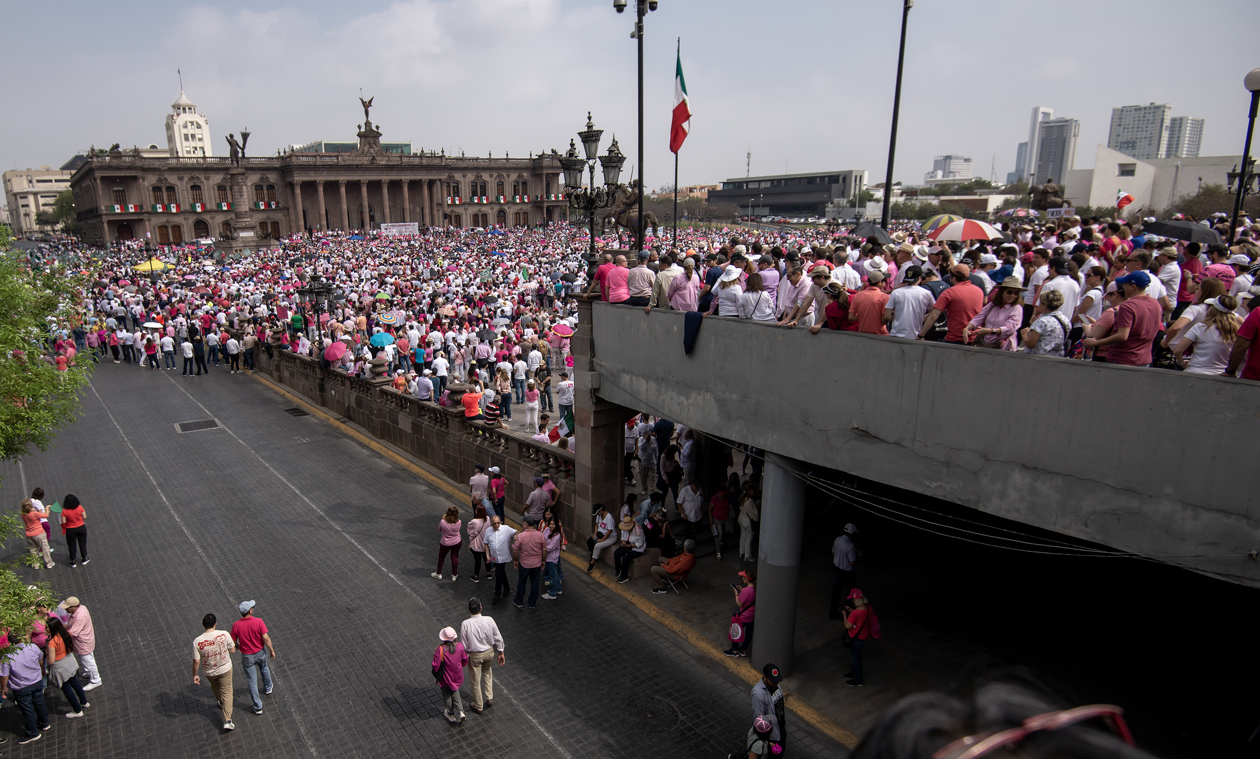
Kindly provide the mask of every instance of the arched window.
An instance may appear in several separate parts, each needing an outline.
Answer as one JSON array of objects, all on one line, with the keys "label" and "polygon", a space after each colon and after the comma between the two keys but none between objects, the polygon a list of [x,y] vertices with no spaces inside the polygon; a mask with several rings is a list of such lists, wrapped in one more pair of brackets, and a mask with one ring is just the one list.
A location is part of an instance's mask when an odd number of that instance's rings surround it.
[{"label": "arched window", "polygon": [[200,204],[204,203],[202,189],[200,185],[191,185],[190,187],[191,203],[196,204]]},{"label": "arched window", "polygon": [[134,231],[130,224],[126,222],[122,222],[117,225],[117,239],[122,240],[130,240],[134,239]]},{"label": "arched window", "polygon": [[120,186],[114,186],[112,189],[113,203],[117,205],[126,206],[126,195],[124,187]]},{"label": "arched window", "polygon": [[280,239],[281,235],[280,226],[278,222],[271,222],[270,224],[271,234],[272,239]]},{"label": "arched window", "polygon": [[163,188],[159,186],[154,186],[152,189],[152,203],[161,205],[160,204],[165,204]]},{"label": "arched window", "polygon": [[502,181],[498,181],[496,184],[496,196],[505,196],[505,183]]},{"label": "arched window", "polygon": [[255,202],[265,202],[264,188],[262,184],[255,184],[253,190],[254,188],[254,198]]},{"label": "arched window", "polygon": [[529,185],[528,181],[521,182],[521,190],[520,194],[526,197],[529,193]]},{"label": "arched window", "polygon": [[276,188],[274,184],[268,184],[266,187],[266,198],[269,203],[273,203],[277,201]]},{"label": "arched window", "polygon": [[462,228],[462,214],[456,214],[452,216],[452,225],[456,228]]},{"label": "arched window", "polygon": [[449,189],[448,193],[450,197],[455,198],[461,197],[460,188],[460,182],[453,182],[449,184]]},{"label": "arched window", "polygon": [[224,185],[218,185],[216,188],[216,203],[226,203],[230,202],[227,187]]},{"label": "arched window", "polygon": [[176,189],[174,186],[166,186],[166,203],[171,204],[178,204]]},{"label": "arched window", "polygon": [[225,221],[221,223],[220,233],[222,237],[230,237],[232,233],[232,226],[229,221]]},{"label": "arched window", "polygon": [[520,182],[513,182],[513,195],[518,196],[521,194],[520,189]]},{"label": "arched window", "polygon": [[194,237],[199,239],[209,237],[210,231],[209,226],[207,222],[199,219],[194,222]]},{"label": "arched window", "polygon": [[505,210],[500,209],[496,214],[496,226],[503,227],[507,227],[507,215]]}]

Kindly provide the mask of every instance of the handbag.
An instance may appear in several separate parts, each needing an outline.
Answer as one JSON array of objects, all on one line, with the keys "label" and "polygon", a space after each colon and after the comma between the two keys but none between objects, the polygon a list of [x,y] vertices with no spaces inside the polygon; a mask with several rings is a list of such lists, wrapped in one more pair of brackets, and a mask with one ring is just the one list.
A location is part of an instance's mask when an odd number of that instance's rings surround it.
[{"label": "handbag", "polygon": [[744,605],[731,617],[728,633],[728,637],[732,643],[743,643],[747,632],[746,627],[740,620],[740,616],[751,607]]},{"label": "handbag", "polygon": [[444,659],[445,645],[439,645],[438,649],[439,651],[439,662],[437,666],[433,667],[432,674],[436,680],[440,680],[442,676],[442,672],[444,663]]},{"label": "handbag", "polygon": [[842,637],[842,645],[846,648],[851,648],[853,644],[853,640],[867,627],[873,613],[873,612],[868,605],[868,613],[865,617],[862,626],[858,628],[857,632],[852,636],[848,634],[848,629],[844,630],[846,634]]}]

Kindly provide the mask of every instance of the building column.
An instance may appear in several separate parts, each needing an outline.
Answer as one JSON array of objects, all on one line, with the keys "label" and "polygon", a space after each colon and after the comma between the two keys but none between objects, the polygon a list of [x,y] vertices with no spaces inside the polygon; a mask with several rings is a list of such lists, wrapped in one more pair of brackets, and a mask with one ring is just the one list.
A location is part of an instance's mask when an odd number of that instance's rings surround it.
[{"label": "building column", "polygon": [[409,180],[405,179],[401,180],[403,204],[403,223],[411,223],[410,199],[409,194]]},{"label": "building column", "polygon": [[430,196],[429,185],[430,179],[423,179],[419,181],[420,199],[419,213],[417,220],[421,226],[429,226],[432,222],[432,211],[430,207]]},{"label": "building column", "polygon": [[381,179],[381,186],[383,202],[383,223],[392,223],[388,191],[389,179]]},{"label": "building column", "polygon": [[752,657],[754,667],[759,671],[768,663],[773,663],[786,675],[792,671],[801,547],[804,521],[805,483],[797,476],[798,464],[792,460],[767,451],[764,469],[757,587],[758,603],[755,612]]},{"label": "building column", "polygon": [[348,218],[348,209],[346,191],[346,180],[338,180],[339,184],[341,219],[341,231],[348,231],[350,228]]},{"label": "building column", "polygon": [[324,180],[316,180],[317,188],[317,199],[318,203],[317,218],[315,228],[321,231],[326,230],[325,209]]},{"label": "building column", "polygon": [[364,179],[360,181],[362,209],[362,218],[361,216],[362,229],[364,232],[369,231],[371,222],[370,218],[368,194],[368,180]]},{"label": "building column", "polygon": [[295,179],[292,184],[293,201],[292,220],[294,233],[305,233],[305,228],[303,223],[302,214],[301,181]]},{"label": "building column", "polygon": [[446,198],[447,198],[446,189],[443,182],[439,180],[438,185],[439,199],[441,204],[439,213],[437,215],[439,225],[445,225],[445,218],[448,208]]}]

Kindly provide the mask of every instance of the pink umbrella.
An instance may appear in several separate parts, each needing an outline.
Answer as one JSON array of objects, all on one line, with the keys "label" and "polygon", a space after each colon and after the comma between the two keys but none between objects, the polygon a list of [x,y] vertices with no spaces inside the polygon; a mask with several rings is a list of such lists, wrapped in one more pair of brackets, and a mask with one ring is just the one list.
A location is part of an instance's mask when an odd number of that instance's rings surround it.
[{"label": "pink umbrella", "polygon": [[324,351],[324,358],[331,362],[338,361],[347,351],[347,346],[340,340],[329,345]]},{"label": "pink umbrella", "polygon": [[571,337],[573,334],[573,330],[568,324],[559,324],[552,327],[552,332],[557,335],[563,337]]}]

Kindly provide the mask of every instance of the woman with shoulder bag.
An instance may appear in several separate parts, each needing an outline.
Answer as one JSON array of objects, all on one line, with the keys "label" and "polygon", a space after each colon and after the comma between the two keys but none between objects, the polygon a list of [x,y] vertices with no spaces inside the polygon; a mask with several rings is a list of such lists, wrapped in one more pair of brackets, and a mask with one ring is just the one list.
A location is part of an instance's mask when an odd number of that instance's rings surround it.
[{"label": "woman with shoulder bag", "polygon": [[48,640],[45,650],[45,655],[49,679],[53,685],[61,689],[69,704],[71,711],[64,716],[68,718],[78,718],[83,716],[83,707],[89,706],[85,692],[77,677],[78,662],[74,654],[73,640],[67,629],[60,619],[54,616],[49,616],[46,621]]},{"label": "woman with shoulder bag", "polygon": [[462,705],[460,691],[464,678],[463,668],[469,665],[469,657],[462,643],[457,641],[457,633],[451,626],[442,629],[439,635],[441,641],[434,653],[432,664],[432,672],[442,693],[445,706],[444,716],[451,723],[462,723],[466,718]]},{"label": "woman with shoulder bag", "polygon": [[844,610],[843,617],[846,633],[843,642],[851,651],[852,672],[846,673],[846,683],[852,687],[862,687],[864,683],[863,677],[862,654],[866,643],[869,639],[881,637],[878,617],[860,589],[855,588],[849,594],[848,599],[854,602],[855,607],[852,611]]},{"label": "woman with shoulder bag", "polygon": [[742,587],[732,582],[731,586],[735,595],[737,611],[732,617],[728,636],[732,643],[731,648],[722,652],[729,657],[747,657],[750,646],[755,614],[756,582],[756,572],[750,568],[739,572],[742,582]]}]

